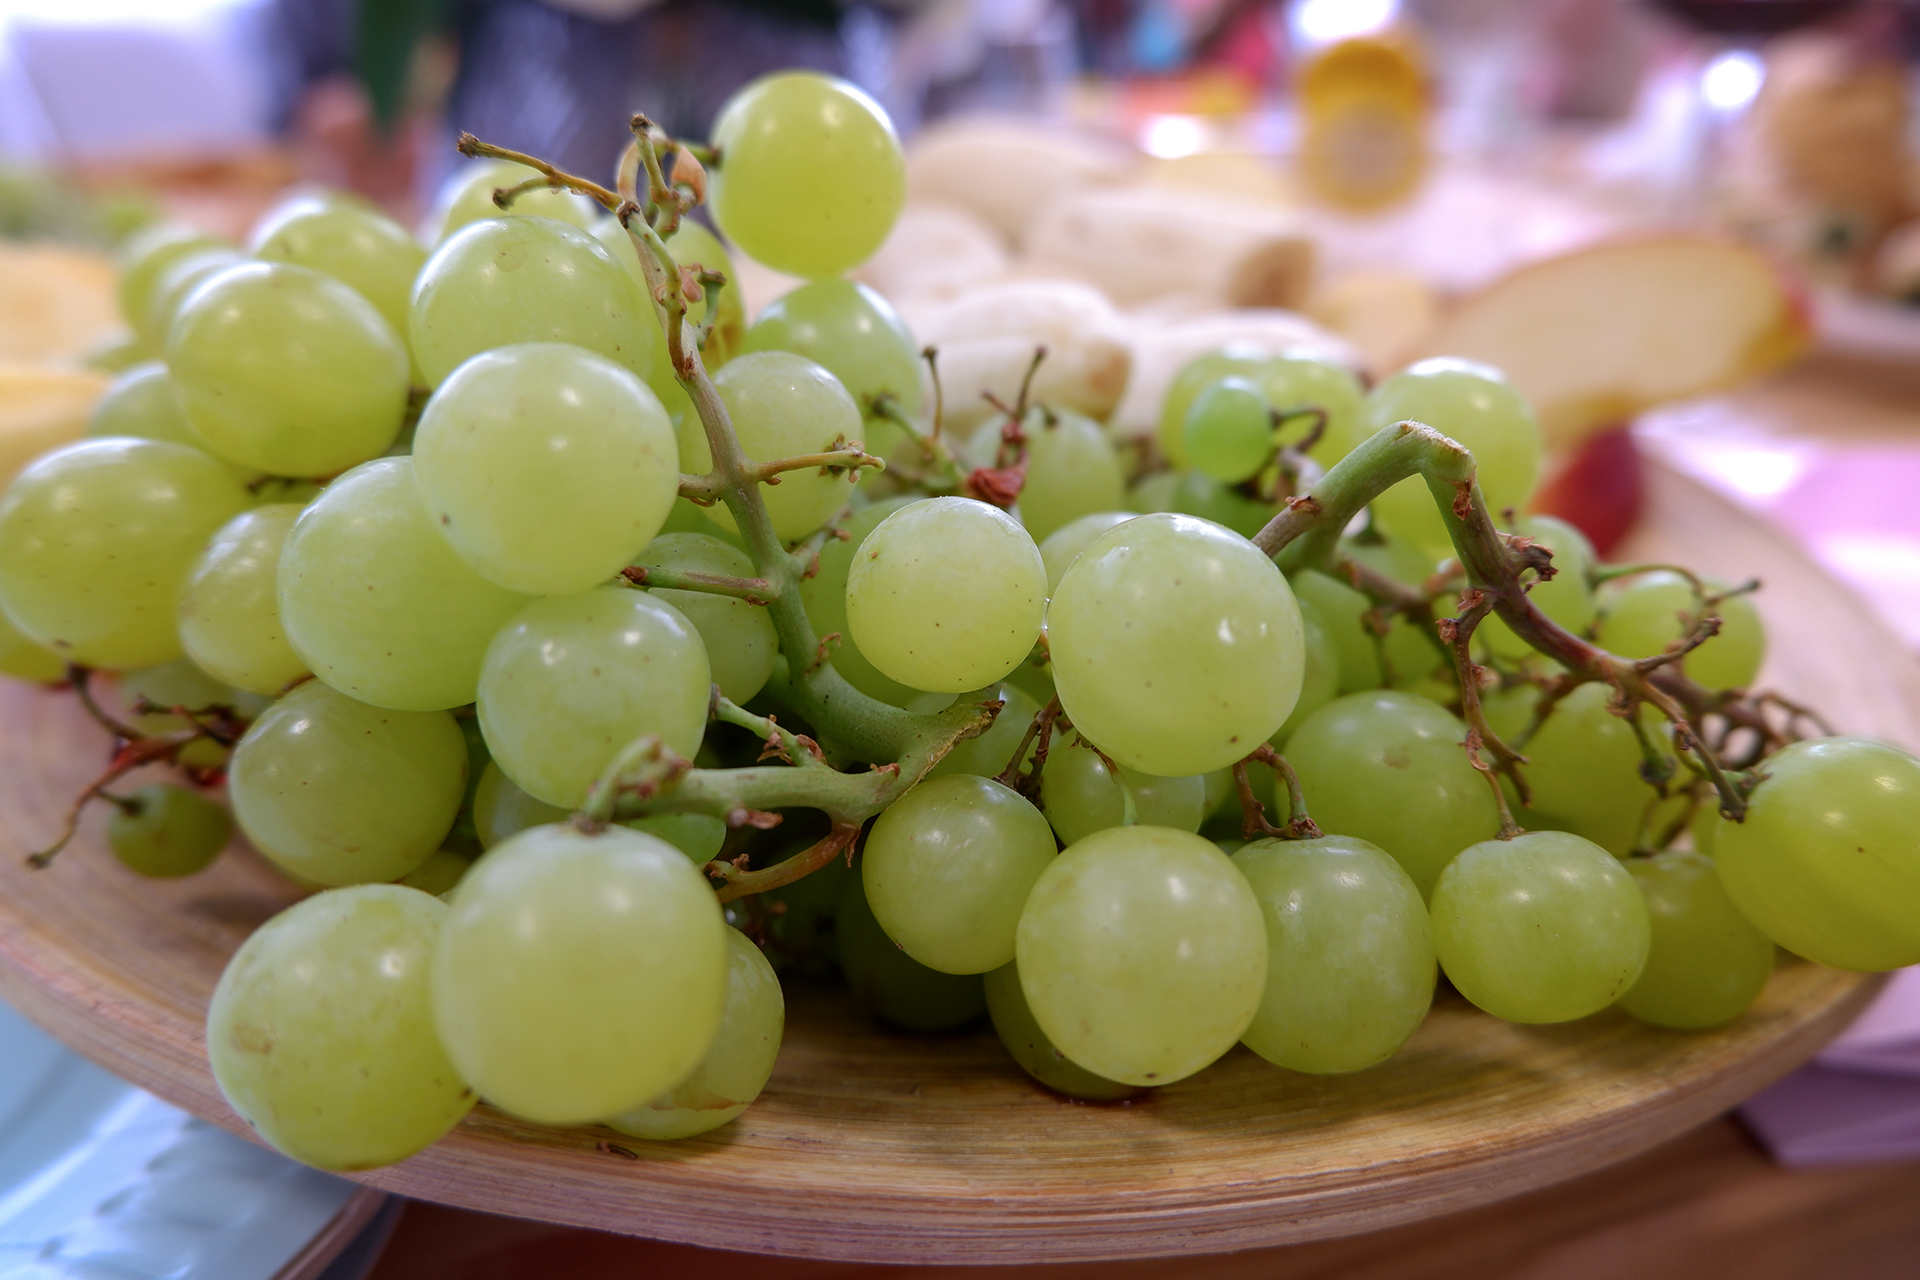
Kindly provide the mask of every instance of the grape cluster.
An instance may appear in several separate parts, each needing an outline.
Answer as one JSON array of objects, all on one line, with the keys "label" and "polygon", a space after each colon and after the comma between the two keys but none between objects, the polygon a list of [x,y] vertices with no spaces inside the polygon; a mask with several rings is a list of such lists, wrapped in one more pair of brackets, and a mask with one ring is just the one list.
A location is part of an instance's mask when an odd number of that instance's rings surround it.
[{"label": "grape cluster", "polygon": [[[195,788],[107,789],[131,766],[164,759],[229,792],[233,819],[259,852],[315,894],[261,928],[229,962],[208,1015],[208,1054],[225,1095],[275,1147],[330,1169],[398,1161],[436,1140],[480,1098],[523,1117],[667,1140],[728,1123],[767,1083],[784,1026],[782,984],[837,972],[880,1018],[924,1031],[988,1016],[1015,1060],[1046,1087],[1082,1099],[1119,1099],[1196,1074],[1238,1043],[1294,1072],[1355,1072],[1391,1056],[1425,1018],[1439,973],[1489,1014],[1527,1023],[1573,1020],[1615,1005],[1660,1027],[1711,1027],[1741,1014],[1767,980],[1777,942],[1818,961],[1869,970],[1920,961],[1920,761],[1860,739],[1798,736],[1807,714],[1749,690],[1765,646],[1747,591],[1664,566],[1602,566],[1573,527],[1521,511],[1539,475],[1540,431],[1499,371],[1453,359],[1421,362],[1371,387],[1317,352],[1229,348],[1200,355],[1172,381],[1156,441],[1120,443],[1093,419],[1001,387],[984,426],[954,441],[912,335],[886,299],[842,277],[883,241],[904,197],[902,157],[884,113],[845,83],[794,72],[743,89],[705,147],[661,138],[642,117],[611,189],[474,140],[419,240],[351,197],[305,195],[268,214],[245,253],[165,227],[128,247],[121,303],[147,356],[112,386],[86,439],[41,457],[0,497],[0,671],[71,684],[125,745],[101,783],[114,853],[145,875],[191,874],[228,841],[227,811]],[[723,243],[687,215],[709,195],[720,229],[745,253],[808,280],[747,327]],[[94,699],[91,669],[121,673],[123,716]]]}]

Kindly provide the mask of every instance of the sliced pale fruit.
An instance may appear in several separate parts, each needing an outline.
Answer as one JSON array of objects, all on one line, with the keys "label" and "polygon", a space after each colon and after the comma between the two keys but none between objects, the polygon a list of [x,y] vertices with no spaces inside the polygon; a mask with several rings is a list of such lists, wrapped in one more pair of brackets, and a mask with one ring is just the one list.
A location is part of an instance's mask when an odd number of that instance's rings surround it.
[{"label": "sliced pale fruit", "polygon": [[906,153],[909,200],[935,201],[962,207],[983,220],[1010,244],[1020,243],[1037,207],[1062,195],[1088,187],[1118,184],[1126,179],[1139,157],[1108,144],[1026,120],[985,117],[965,117],[942,122],[919,133]]},{"label": "sliced pale fruit", "polygon": [[1314,292],[1305,309],[1309,316],[1355,346],[1367,371],[1377,379],[1405,365],[1419,351],[1438,322],[1441,313],[1439,296],[1431,283],[1404,271],[1359,269],[1345,273]]},{"label": "sliced pale fruit", "polygon": [[1008,272],[1009,256],[1001,236],[976,215],[956,205],[930,201],[910,201],[879,251],[851,274],[902,306],[914,300],[946,300],[977,286],[1003,277]]},{"label": "sliced pale fruit", "polygon": [[103,255],[54,245],[0,241],[0,361],[11,363],[73,363],[124,328],[118,309],[115,266]]},{"label": "sliced pale fruit", "polygon": [[1782,272],[1758,251],[1706,236],[1674,234],[1602,244],[1522,267],[1460,303],[1425,342],[1425,352],[1480,360],[1502,369],[1532,404],[1552,447],[1564,449],[1595,430],[1624,421],[1654,405],[1732,386],[1778,367],[1804,352],[1811,334],[1804,308]]},{"label": "sliced pale fruit", "polygon": [[110,381],[106,375],[92,371],[0,364],[0,488],[4,488],[27,464],[42,453],[84,436],[91,412]]}]

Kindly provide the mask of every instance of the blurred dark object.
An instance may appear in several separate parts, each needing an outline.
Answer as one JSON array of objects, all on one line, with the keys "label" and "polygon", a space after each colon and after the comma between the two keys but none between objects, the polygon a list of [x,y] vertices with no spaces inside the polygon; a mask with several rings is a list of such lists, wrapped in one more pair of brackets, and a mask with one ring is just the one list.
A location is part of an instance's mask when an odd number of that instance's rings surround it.
[{"label": "blurred dark object", "polygon": [[1576,447],[1560,467],[1539,489],[1531,504],[1533,511],[1566,520],[1584,533],[1602,558],[1606,557],[1630,531],[1645,505],[1647,484],[1644,460],[1627,425],[1593,434]]},{"label": "blurred dark object", "polygon": [[1856,6],[1859,0],[1655,0],[1656,6],[1698,30],[1723,36],[1748,37],[1776,35],[1831,18]]}]

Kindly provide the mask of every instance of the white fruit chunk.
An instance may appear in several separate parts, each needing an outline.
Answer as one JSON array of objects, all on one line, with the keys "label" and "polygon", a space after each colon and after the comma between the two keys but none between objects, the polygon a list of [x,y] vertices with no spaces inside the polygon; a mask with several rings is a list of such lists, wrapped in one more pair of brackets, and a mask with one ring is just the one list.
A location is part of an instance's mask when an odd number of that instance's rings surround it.
[{"label": "white fruit chunk", "polygon": [[906,153],[909,201],[935,201],[962,207],[983,220],[1011,244],[1020,242],[1036,208],[1060,195],[1090,187],[1122,183],[1136,162],[1136,157],[1109,145],[1024,120],[972,117],[943,122],[920,133]]}]

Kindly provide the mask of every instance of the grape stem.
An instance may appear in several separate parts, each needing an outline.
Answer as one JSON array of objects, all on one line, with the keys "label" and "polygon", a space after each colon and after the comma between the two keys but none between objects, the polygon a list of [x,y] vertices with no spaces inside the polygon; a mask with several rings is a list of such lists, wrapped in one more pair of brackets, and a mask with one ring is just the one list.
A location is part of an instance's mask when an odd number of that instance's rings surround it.
[{"label": "grape stem", "polygon": [[[1286,759],[1269,744],[1264,743],[1232,767],[1234,783],[1243,811],[1243,835],[1250,840],[1262,835],[1286,840],[1317,839],[1323,834],[1310,816],[1298,776]],[[1248,773],[1249,764],[1258,762],[1269,767],[1286,788],[1288,799],[1288,821],[1285,827],[1275,827],[1267,819],[1263,805],[1253,794]]]},{"label": "grape stem", "polygon": [[718,900],[723,904],[747,896],[786,886],[823,867],[843,852],[851,859],[853,847],[861,832],[861,823],[853,821],[837,821],[827,836],[798,855],[758,871],[749,871],[727,862],[716,861],[705,864],[708,874],[724,882],[717,892]]},{"label": "grape stem", "polygon": [[[839,449],[779,459],[751,467],[751,475],[759,483],[778,484],[780,475],[793,471],[816,469],[826,474],[839,475],[865,468],[886,470],[884,459],[864,452],[860,443],[856,442]],[[679,496],[708,507],[725,496],[726,485],[714,476],[691,476],[683,474],[680,479]]]},{"label": "grape stem", "polygon": [[[1332,564],[1342,532],[1359,511],[1397,482],[1417,476],[1423,479],[1435,500],[1466,577],[1467,587],[1481,591],[1489,606],[1518,637],[1566,669],[1561,693],[1586,681],[1604,681],[1616,691],[1615,710],[1631,716],[1641,701],[1652,705],[1673,724],[1674,742],[1684,761],[1714,784],[1722,814],[1736,822],[1745,816],[1747,787],[1737,785],[1702,739],[1685,706],[1711,706],[1713,696],[1670,667],[1656,670],[1614,655],[1553,623],[1532,604],[1521,576],[1525,570],[1551,571],[1551,553],[1527,539],[1506,539],[1496,529],[1478,487],[1474,461],[1468,449],[1422,423],[1405,421],[1380,430],[1335,465],[1306,495],[1291,500],[1252,540],[1286,571]],[[1506,745],[1484,730],[1479,745],[1499,759]]]},{"label": "grape stem", "polygon": [[[1023,735],[1007,767],[995,779],[1033,802],[1038,803],[1041,776],[1050,748],[1052,735],[1057,728],[1069,728],[1071,723],[1064,716],[1059,699],[1055,696],[1037,713]],[[1031,747],[1034,754],[1028,769],[1023,772],[1020,765]]]},{"label": "grape stem", "polygon": [[937,413],[935,427],[931,434],[922,430],[902,409],[896,397],[889,393],[881,393],[871,398],[867,407],[869,416],[887,421],[901,428],[920,450],[930,471],[912,478],[924,484],[933,473],[938,473],[938,480],[927,487],[938,490],[957,491],[966,483],[966,473],[938,434]]},{"label": "grape stem", "polygon": [[621,572],[620,579],[636,587],[696,591],[733,597],[753,605],[766,606],[777,589],[777,584],[767,578],[747,578],[646,566],[631,566]]},{"label": "grape stem", "polygon": [[[1470,763],[1487,781],[1492,790],[1500,820],[1498,838],[1505,841],[1525,832],[1513,819],[1500,779],[1502,773],[1512,780],[1523,807],[1531,803],[1531,790],[1518,766],[1526,763],[1526,758],[1505,743],[1486,721],[1481,696],[1482,679],[1488,674],[1471,656],[1471,638],[1478,624],[1492,611],[1492,599],[1485,591],[1469,587],[1460,597],[1461,612],[1458,616],[1440,619],[1435,625],[1436,634],[1450,647],[1461,695],[1463,718],[1468,726],[1463,745]],[[1493,757],[1491,763],[1483,757],[1482,750]]]}]

